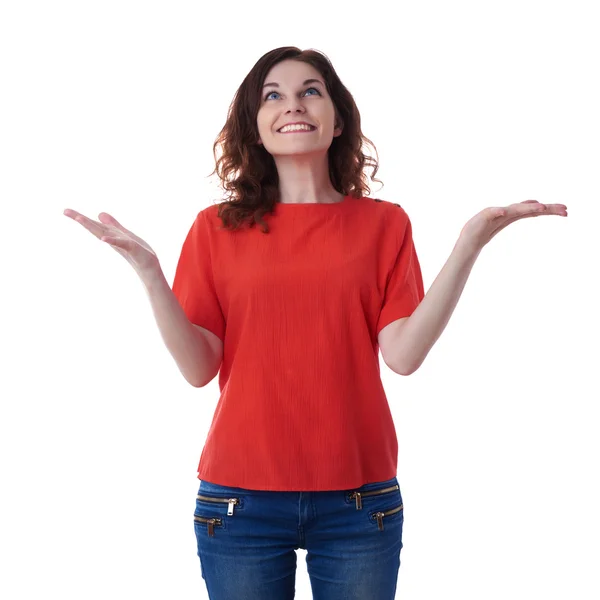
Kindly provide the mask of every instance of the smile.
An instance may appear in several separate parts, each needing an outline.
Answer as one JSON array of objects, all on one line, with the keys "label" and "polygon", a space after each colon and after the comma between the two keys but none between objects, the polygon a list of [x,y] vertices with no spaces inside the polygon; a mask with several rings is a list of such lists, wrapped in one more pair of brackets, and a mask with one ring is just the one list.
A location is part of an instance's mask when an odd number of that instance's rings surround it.
[{"label": "smile", "polygon": [[[280,133],[308,133],[316,130],[316,127],[311,125],[303,125],[299,126],[285,126],[277,131]],[[285,131],[280,130],[287,127],[289,128]]]},{"label": "smile", "polygon": [[283,134],[300,133],[310,133],[315,131],[316,129],[307,130],[305,129],[300,129],[296,130],[291,130],[283,132],[278,132]]}]

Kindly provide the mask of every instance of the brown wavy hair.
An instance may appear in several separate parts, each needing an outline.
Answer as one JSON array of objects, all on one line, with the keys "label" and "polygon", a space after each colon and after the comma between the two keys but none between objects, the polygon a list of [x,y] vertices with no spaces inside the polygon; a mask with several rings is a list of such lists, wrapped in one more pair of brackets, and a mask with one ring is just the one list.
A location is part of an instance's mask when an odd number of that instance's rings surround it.
[{"label": "brown wavy hair", "polygon": [[[323,78],[335,108],[336,116],[343,124],[342,133],[333,139],[328,151],[329,174],[333,186],[339,193],[357,198],[368,196],[370,192],[364,167],[372,167],[371,180],[383,183],[374,177],[379,167],[377,160],[362,153],[363,144],[372,146],[378,159],[377,150],[372,142],[361,133],[360,114],[352,95],[342,83],[328,58],[322,53],[314,49],[304,50],[291,46],[277,48],[263,55],[248,73],[235,94],[228,111],[226,122],[216,139],[213,148],[216,166],[210,176],[217,174],[226,193],[226,199],[219,202],[218,216],[222,219],[223,228],[235,230],[247,221],[252,228],[258,222],[263,232],[268,234],[269,228],[262,218],[267,213],[273,213],[279,197],[279,178],[274,159],[258,140],[257,116],[261,103],[262,86],[267,75],[272,67],[283,60],[291,59],[305,62],[317,69]],[[217,148],[221,148],[221,157],[217,158]]]}]

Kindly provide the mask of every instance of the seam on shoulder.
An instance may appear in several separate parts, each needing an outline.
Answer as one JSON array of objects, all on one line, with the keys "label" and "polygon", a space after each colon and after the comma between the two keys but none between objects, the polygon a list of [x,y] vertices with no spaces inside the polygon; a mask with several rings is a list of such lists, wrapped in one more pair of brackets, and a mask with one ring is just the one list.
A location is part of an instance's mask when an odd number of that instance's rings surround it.
[{"label": "seam on shoulder", "polygon": [[386,203],[394,205],[401,208],[403,207],[400,204],[385,200],[377,198],[371,198],[374,202],[381,203]]}]

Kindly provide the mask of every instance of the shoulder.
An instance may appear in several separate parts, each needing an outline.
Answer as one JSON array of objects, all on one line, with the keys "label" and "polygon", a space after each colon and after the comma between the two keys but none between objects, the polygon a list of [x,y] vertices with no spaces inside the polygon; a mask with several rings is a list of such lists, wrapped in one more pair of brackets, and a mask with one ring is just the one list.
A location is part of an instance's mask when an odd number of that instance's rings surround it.
[{"label": "shoulder", "polygon": [[408,216],[403,207],[398,203],[387,200],[376,198],[365,197],[364,199],[375,207],[375,210],[385,211],[385,215],[391,218],[398,218],[402,220],[407,220]]},{"label": "shoulder", "polygon": [[222,203],[215,203],[211,204],[199,211],[198,216],[202,216],[207,218],[211,218],[216,217],[220,207]]},{"label": "shoulder", "polygon": [[368,201],[371,201],[379,205],[385,206],[391,210],[396,210],[392,207],[400,208],[402,211],[402,208],[400,204],[392,202],[391,201],[382,199],[376,198],[365,197],[364,199]]},{"label": "shoulder", "polygon": [[195,220],[197,224],[203,227],[209,227],[213,228],[218,225],[219,220],[218,213],[220,204],[211,204],[197,212]]}]

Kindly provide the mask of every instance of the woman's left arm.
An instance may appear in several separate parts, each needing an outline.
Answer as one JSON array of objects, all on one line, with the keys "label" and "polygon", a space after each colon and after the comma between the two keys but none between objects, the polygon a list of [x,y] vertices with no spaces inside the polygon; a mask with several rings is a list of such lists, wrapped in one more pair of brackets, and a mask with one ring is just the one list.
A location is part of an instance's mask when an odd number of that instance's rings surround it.
[{"label": "woman's left arm", "polygon": [[420,367],[429,352],[444,330],[457,304],[473,266],[483,247],[501,230],[511,223],[524,218],[546,215],[567,216],[567,207],[562,204],[541,204],[535,200],[529,200],[502,208],[490,207],[485,209],[473,217],[463,228],[456,244],[449,258],[419,305],[395,332],[395,338],[390,346],[393,357],[390,361],[391,368],[396,372],[403,375],[410,375]]}]

